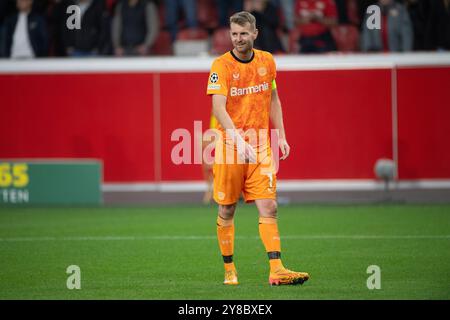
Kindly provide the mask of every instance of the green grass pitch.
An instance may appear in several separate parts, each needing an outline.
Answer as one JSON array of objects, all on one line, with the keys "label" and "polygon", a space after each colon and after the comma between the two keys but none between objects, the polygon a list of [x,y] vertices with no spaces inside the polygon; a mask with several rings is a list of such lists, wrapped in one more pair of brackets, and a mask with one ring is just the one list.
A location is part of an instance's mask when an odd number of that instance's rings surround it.
[{"label": "green grass pitch", "polygon": [[[0,299],[222,299],[256,299],[260,300],[289,299],[450,299],[450,205],[401,205],[321,206],[317,205],[287,206],[279,207],[279,226],[282,243],[282,257],[287,268],[310,272],[311,278],[305,285],[272,287],[268,285],[268,262],[258,232],[257,212],[253,205],[239,205],[236,215],[235,261],[239,274],[240,286],[228,287],[223,285],[223,268],[216,237],[216,207],[177,206],[136,208],[103,207],[99,208],[0,208]],[[69,290],[66,286],[68,275],[66,270],[72,264],[81,268],[81,290]],[[381,289],[369,290],[366,285],[368,276],[367,269],[371,264],[381,267]]]}]

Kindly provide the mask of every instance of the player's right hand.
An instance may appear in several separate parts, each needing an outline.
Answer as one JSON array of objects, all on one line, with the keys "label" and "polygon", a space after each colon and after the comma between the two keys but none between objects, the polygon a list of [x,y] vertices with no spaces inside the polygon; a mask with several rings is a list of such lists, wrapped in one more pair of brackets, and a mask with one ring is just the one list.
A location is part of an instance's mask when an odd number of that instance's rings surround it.
[{"label": "player's right hand", "polygon": [[248,143],[247,142],[245,148],[246,152],[246,156],[245,160],[249,162],[249,163],[256,164],[257,162],[257,158],[256,153],[253,147]]},{"label": "player's right hand", "polygon": [[237,148],[238,156],[239,156],[241,160],[245,161],[247,163],[256,163],[257,158],[256,153],[253,147],[243,139],[239,136],[237,143]]}]

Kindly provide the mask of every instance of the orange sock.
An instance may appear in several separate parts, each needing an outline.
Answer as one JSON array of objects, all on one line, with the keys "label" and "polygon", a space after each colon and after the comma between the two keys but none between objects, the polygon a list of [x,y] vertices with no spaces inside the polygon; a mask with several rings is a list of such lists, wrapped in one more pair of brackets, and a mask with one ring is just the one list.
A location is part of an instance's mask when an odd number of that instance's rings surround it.
[{"label": "orange sock", "polygon": [[233,260],[234,246],[234,224],[233,219],[227,220],[223,219],[222,217],[218,216],[217,221],[217,234],[219,245],[223,259],[224,263],[225,270],[228,271],[232,270],[235,268]]},{"label": "orange sock", "polygon": [[277,222],[277,218],[267,218],[259,217],[259,231],[261,239],[264,245],[269,258],[270,267],[270,271],[272,272],[284,267],[281,261],[281,246],[280,239]]}]

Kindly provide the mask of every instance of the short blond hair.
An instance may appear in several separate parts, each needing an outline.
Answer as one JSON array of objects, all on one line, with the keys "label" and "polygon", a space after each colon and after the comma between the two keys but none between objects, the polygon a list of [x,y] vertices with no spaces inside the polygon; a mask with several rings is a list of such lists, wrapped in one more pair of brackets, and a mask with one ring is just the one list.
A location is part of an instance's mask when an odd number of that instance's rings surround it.
[{"label": "short blond hair", "polygon": [[241,26],[245,26],[246,23],[250,23],[251,26],[254,31],[256,28],[256,18],[250,13],[245,11],[241,11],[234,14],[230,17],[229,22],[230,20],[230,25],[233,23],[237,24]]}]

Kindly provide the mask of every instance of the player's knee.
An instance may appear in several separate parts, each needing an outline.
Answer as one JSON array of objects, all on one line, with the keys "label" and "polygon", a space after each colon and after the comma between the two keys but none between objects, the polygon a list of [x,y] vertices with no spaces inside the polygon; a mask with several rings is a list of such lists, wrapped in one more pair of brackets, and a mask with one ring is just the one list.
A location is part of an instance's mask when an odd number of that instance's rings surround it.
[{"label": "player's knee", "polygon": [[269,208],[269,215],[273,218],[277,218],[277,211],[278,213],[277,208],[278,210],[277,205],[277,204],[275,201],[270,204],[268,210]]},{"label": "player's knee", "polygon": [[231,219],[234,217],[235,209],[235,205],[220,205],[219,208],[219,214],[222,218],[227,219]]},{"label": "player's knee", "polygon": [[265,203],[263,207],[260,209],[262,209],[260,213],[261,216],[269,218],[277,218],[277,205],[276,201],[271,201],[266,203]]}]

